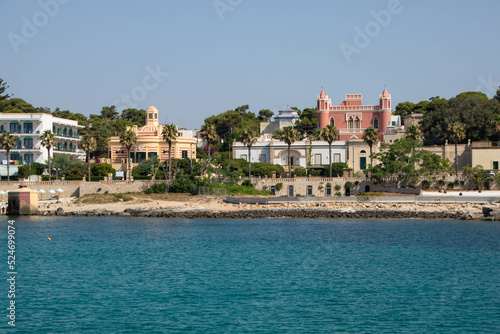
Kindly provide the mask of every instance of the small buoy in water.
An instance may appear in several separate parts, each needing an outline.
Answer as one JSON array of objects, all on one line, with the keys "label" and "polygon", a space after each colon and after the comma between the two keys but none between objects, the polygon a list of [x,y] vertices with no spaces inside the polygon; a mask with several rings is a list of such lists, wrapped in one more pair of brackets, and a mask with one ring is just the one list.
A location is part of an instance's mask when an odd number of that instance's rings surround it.
[{"label": "small buoy in water", "polygon": [[51,238],[49,237],[46,239],[49,241],[51,241]]}]

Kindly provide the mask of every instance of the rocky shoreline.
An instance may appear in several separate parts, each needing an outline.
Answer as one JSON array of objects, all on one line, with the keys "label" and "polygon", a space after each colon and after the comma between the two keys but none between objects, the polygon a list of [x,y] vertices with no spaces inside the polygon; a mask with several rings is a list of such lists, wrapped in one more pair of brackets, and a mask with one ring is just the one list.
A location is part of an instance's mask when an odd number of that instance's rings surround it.
[{"label": "rocky shoreline", "polygon": [[464,204],[447,205],[433,204],[415,204],[411,205],[393,204],[373,204],[332,206],[317,203],[315,204],[269,205],[240,205],[227,210],[215,210],[178,207],[160,208],[153,209],[149,208],[129,208],[122,210],[96,209],[90,210],[65,211],[61,208],[40,212],[40,215],[77,216],[155,217],[196,219],[203,218],[230,218],[237,219],[260,218],[293,218],[297,219],[304,218],[332,218],[395,219],[415,218],[426,219],[454,219],[477,220],[495,220],[500,221],[500,205],[494,205],[487,206]]}]

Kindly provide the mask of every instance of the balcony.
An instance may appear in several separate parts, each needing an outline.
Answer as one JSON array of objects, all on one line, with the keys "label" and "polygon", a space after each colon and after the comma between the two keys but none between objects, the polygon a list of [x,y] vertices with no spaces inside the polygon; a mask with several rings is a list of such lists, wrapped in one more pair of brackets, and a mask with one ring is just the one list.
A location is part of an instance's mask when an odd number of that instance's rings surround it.
[{"label": "balcony", "polygon": [[34,146],[17,145],[13,147],[12,150],[33,150],[35,149]]},{"label": "balcony", "polygon": [[365,129],[356,128],[354,129],[339,129],[340,134],[362,134],[364,130]]}]

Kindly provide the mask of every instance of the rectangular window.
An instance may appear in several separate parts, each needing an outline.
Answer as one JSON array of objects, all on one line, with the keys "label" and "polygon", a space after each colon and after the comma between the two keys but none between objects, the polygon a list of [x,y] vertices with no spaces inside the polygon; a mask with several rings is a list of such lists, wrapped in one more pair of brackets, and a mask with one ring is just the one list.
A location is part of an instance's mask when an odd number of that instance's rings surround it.
[{"label": "rectangular window", "polygon": [[20,154],[18,153],[11,153],[10,156],[10,160],[19,161],[20,159]]},{"label": "rectangular window", "polygon": [[499,162],[497,161],[493,161],[493,168],[494,170],[498,170],[499,168]]},{"label": "rectangular window", "polygon": [[273,184],[270,188],[271,193],[274,195],[276,195],[276,188]]},{"label": "rectangular window", "polygon": [[149,119],[152,119],[153,118],[153,114],[151,113],[149,113]]},{"label": "rectangular window", "polygon": [[32,133],[33,128],[33,124],[31,123],[24,123],[24,132],[27,133]]},{"label": "rectangular window", "polygon": [[290,185],[288,189],[288,195],[289,197],[293,197],[294,195],[294,189],[293,185]]},{"label": "rectangular window", "polygon": [[313,187],[312,185],[308,185],[307,188],[307,196],[310,197],[313,195]]},{"label": "rectangular window", "polygon": [[245,154],[241,154],[240,156],[240,160],[241,159],[247,160],[247,155]]},{"label": "rectangular window", "polygon": [[322,165],[322,155],[320,154],[315,154],[314,159],[314,164],[317,165]]},{"label": "rectangular window", "polygon": [[33,155],[29,153],[25,153],[24,158],[25,162],[29,164],[33,163]]},{"label": "rectangular window", "polygon": [[332,188],[331,185],[327,185],[326,188],[326,195],[327,197],[331,197],[332,192]]},{"label": "rectangular window", "polygon": [[33,147],[33,139],[28,137],[24,139],[24,145],[26,149],[32,149]]},{"label": "rectangular window", "polygon": [[145,160],[146,160],[146,152],[137,152],[136,155],[137,159],[136,160],[137,163],[139,163]]},{"label": "rectangular window", "polygon": [[338,163],[341,162],[341,154],[339,153],[335,153],[334,156],[334,163]]},{"label": "rectangular window", "polygon": [[188,157],[188,151],[186,150],[182,150],[182,159],[187,159]]},{"label": "rectangular window", "polygon": [[366,168],[366,157],[360,157],[360,168],[361,170],[365,170]]},{"label": "rectangular window", "polygon": [[157,152],[148,152],[148,159],[154,158],[157,157]]}]

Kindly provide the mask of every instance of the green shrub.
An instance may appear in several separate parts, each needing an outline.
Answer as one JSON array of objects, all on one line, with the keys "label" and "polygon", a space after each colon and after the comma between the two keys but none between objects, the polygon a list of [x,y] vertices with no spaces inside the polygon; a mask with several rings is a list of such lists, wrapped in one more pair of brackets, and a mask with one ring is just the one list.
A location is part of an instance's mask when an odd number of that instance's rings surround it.
[{"label": "green shrub", "polygon": [[[263,176],[272,177],[274,171],[276,174],[276,176],[280,176],[284,173],[284,169],[282,166],[265,163],[253,163],[251,169],[252,167],[252,175],[255,176]],[[248,163],[246,163],[245,168],[245,169],[248,175]]]},{"label": "green shrub", "polygon": [[18,171],[18,177],[21,178],[28,178],[29,170],[31,167],[31,175],[42,175],[43,171],[45,170],[47,166],[39,163],[32,163],[31,166],[27,165],[25,165],[19,166]]},{"label": "green shrub", "polygon": [[335,191],[340,191],[341,190],[341,186],[337,184],[337,185],[334,186]]},{"label": "green shrub", "polygon": [[441,187],[445,185],[445,181],[443,180],[438,180],[438,182],[437,182],[440,187],[441,185]]},{"label": "green shrub", "polygon": [[114,195],[116,196],[114,197],[121,199],[125,196],[124,195],[123,193],[118,193]]},{"label": "green shrub", "polygon": [[185,178],[180,178],[175,180],[169,190],[169,192],[176,193],[193,193],[194,191],[194,182],[189,179]]},{"label": "green shrub", "polygon": [[428,180],[423,180],[421,183],[421,188],[424,189],[429,189],[430,187],[431,182]]},{"label": "green shrub", "polygon": [[359,181],[355,181],[354,184],[354,186],[358,186],[360,182]]},{"label": "green shrub", "polygon": [[336,191],[335,196],[340,197],[342,196],[341,192],[337,192]]},{"label": "green shrub", "polygon": [[109,173],[115,174],[114,173],[115,171],[110,164],[104,163],[91,163],[91,176],[94,177],[101,177],[100,180],[107,177]]},{"label": "green shrub", "polygon": [[292,176],[306,176],[307,174],[307,169],[302,167],[300,167],[296,168],[293,172],[292,170]]},{"label": "green shrub", "polygon": [[305,197],[300,194],[296,194],[295,197]]},{"label": "green shrub", "polygon": [[147,194],[158,193],[164,193],[168,191],[168,187],[167,187],[166,183],[156,183],[158,184],[154,184],[145,190],[146,195]]},{"label": "green shrub", "polygon": [[276,191],[281,191],[279,190],[283,189],[283,183],[279,182],[281,183],[277,183],[275,189],[276,187]]},{"label": "green shrub", "polygon": [[309,171],[309,175],[312,176],[321,176],[322,174],[322,170],[320,169],[310,169]]},{"label": "green shrub", "polygon": [[[346,163],[332,163],[332,177],[342,177],[344,173],[344,169],[349,167],[348,166]],[[329,165],[326,165],[322,171],[322,175],[325,176],[329,176]]]},{"label": "green shrub", "polygon": [[[228,195],[234,196],[239,195],[263,195],[268,196],[273,194],[269,191],[265,191],[256,189],[255,188],[246,186],[229,184],[211,183],[200,182],[196,184],[196,188],[201,187],[207,187],[212,190],[217,189],[224,189]],[[195,193],[195,191],[192,192]]]},{"label": "green shrub", "polygon": [[252,187],[253,189],[253,185],[251,181],[251,180],[246,180],[242,182],[242,186],[247,187]]},{"label": "green shrub", "polygon": [[448,189],[453,189],[455,185],[455,183],[453,182],[449,182],[447,185]]},{"label": "green shrub", "polygon": [[124,196],[123,199],[123,201],[129,201],[134,199],[130,196]]},{"label": "green shrub", "polygon": [[347,190],[352,189],[353,185],[353,183],[349,181],[347,181],[344,186],[345,189]]}]

